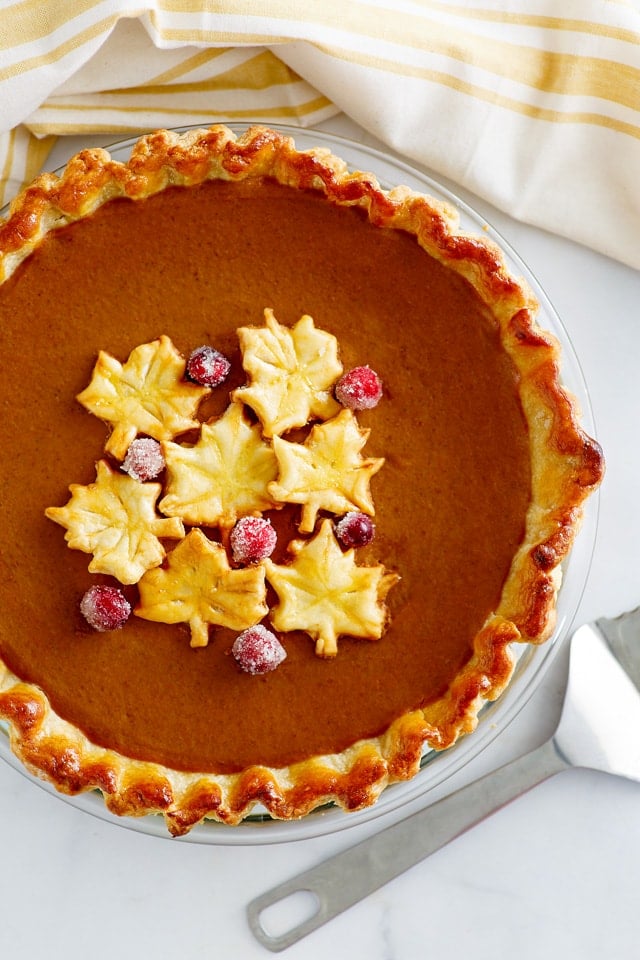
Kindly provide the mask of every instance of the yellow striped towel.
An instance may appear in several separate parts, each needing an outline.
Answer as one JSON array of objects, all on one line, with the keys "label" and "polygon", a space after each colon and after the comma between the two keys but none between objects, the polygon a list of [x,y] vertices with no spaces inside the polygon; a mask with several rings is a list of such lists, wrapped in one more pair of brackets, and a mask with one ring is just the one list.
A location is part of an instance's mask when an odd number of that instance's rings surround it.
[{"label": "yellow striped towel", "polygon": [[55,136],[70,134],[131,133],[158,127],[248,118],[310,126],[341,111],[392,149],[484,197],[517,218],[559,233],[640,269],[640,9],[622,0],[393,0],[55,0],[0,0],[0,204],[41,168]]}]

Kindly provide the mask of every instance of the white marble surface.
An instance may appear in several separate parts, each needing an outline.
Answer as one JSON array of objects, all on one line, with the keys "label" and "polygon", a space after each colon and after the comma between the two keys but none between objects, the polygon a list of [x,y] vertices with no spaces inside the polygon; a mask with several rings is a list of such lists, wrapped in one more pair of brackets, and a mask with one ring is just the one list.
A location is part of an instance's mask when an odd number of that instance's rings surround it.
[{"label": "white marble surface", "polygon": [[[412,960],[472,955],[478,960],[514,955],[523,960],[545,957],[627,960],[638,956],[640,855],[640,785],[587,771],[571,771],[545,783],[286,952],[292,959],[365,956],[373,960]],[[270,955],[250,936],[244,909],[250,898],[398,818],[399,813],[322,838],[262,846],[210,846],[148,837],[92,817],[37,788],[8,764],[0,764],[0,950],[14,956],[37,955],[58,960],[144,956],[156,959],[205,956],[258,958]],[[573,341],[589,385],[599,437],[607,455],[608,471],[601,495],[600,522],[592,570],[577,621],[614,614],[640,603],[640,513],[638,509],[640,386],[640,274],[571,243],[516,222],[475,198],[467,197],[521,254],[553,302]],[[559,703],[556,667],[505,735],[449,783],[453,787],[536,744],[552,727]],[[367,141],[345,118],[335,118],[323,128]],[[52,162],[63,161],[67,145],[58,147]]]}]

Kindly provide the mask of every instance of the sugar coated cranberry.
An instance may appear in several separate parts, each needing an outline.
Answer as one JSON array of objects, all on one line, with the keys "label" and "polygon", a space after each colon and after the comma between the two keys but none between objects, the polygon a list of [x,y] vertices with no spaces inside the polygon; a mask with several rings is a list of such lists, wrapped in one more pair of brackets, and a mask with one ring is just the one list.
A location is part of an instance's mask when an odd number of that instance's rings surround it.
[{"label": "sugar coated cranberry", "polygon": [[186,370],[188,378],[201,385],[212,387],[218,386],[226,380],[231,367],[230,361],[222,354],[209,345],[204,345],[195,349],[191,354],[187,362]]},{"label": "sugar coated cranberry", "polygon": [[276,545],[276,533],[270,521],[259,517],[247,516],[238,520],[230,535],[230,543],[234,562],[241,564],[255,563],[270,556]]},{"label": "sugar coated cranberry", "polygon": [[232,654],[243,671],[253,675],[263,674],[274,670],[287,656],[286,651],[276,636],[263,625],[259,624],[246,630],[237,636],[232,647]]},{"label": "sugar coated cranberry", "polygon": [[353,410],[362,410],[376,407],[382,396],[382,382],[376,373],[369,366],[358,366],[345,373],[336,384],[335,391],[336,398],[343,406]]},{"label": "sugar coated cranberry", "polygon": [[131,612],[131,607],[121,590],[115,587],[106,585],[97,585],[90,588],[84,595],[80,603],[80,609],[88,624],[96,630],[102,632],[114,630],[122,627],[129,617]]},{"label": "sugar coated cranberry", "polygon": [[375,531],[375,526],[370,517],[363,513],[359,512],[349,512],[336,523],[335,528],[335,532],[338,539],[342,546],[349,548],[361,547],[370,543],[374,537]]},{"label": "sugar coated cranberry", "polygon": [[166,465],[160,444],[156,440],[149,438],[139,438],[132,441],[121,467],[121,469],[134,479],[143,482],[155,479],[164,469]]}]

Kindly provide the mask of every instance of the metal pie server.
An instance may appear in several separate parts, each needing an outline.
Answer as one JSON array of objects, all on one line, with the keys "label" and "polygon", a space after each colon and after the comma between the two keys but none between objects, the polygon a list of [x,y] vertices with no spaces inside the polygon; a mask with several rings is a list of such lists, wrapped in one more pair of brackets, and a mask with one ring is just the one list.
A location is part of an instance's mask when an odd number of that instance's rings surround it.
[{"label": "metal pie server", "polygon": [[[274,953],[287,948],[434,852],[512,800],[552,776],[571,767],[588,768],[640,781],[640,608],[614,619],[602,619],[579,628],[572,636],[562,716],[553,736],[538,748],[463,787],[430,806],[389,827],[257,897],[247,906],[249,925],[257,940]],[[276,937],[268,933],[262,922],[262,913],[272,906],[301,891],[313,894],[318,906],[314,914]]]}]

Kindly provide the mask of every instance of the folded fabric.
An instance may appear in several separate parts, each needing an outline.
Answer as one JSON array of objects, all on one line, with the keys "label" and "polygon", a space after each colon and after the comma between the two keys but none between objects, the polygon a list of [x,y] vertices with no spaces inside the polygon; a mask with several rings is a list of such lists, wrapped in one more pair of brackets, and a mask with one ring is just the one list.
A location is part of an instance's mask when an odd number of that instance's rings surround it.
[{"label": "folded fabric", "polygon": [[14,0],[0,9],[0,200],[8,198],[43,165],[53,137],[72,133],[121,135],[159,127],[253,118],[310,127],[340,111],[395,151],[483,197],[515,217],[573,239],[640,269],[640,10],[619,0],[480,0],[463,4],[439,0],[307,0],[302,4],[289,0],[82,0],[44,4],[36,0]]}]

